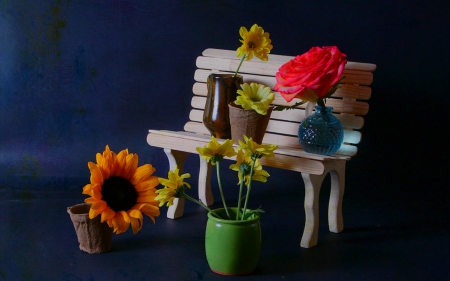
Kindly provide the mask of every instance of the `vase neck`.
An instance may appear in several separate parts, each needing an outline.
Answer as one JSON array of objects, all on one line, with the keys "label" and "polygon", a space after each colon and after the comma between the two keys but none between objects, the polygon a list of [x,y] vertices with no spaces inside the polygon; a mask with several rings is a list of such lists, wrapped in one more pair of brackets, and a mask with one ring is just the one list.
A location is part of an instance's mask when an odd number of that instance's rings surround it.
[{"label": "vase neck", "polygon": [[315,108],[317,114],[321,114],[332,113],[332,111],[333,107],[322,106],[316,105]]}]

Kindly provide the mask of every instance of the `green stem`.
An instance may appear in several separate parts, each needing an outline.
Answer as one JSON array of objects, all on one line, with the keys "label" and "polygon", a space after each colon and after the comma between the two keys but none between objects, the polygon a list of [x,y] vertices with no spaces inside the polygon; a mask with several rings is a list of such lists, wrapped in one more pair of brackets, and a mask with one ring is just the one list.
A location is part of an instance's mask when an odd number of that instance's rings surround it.
[{"label": "green stem", "polygon": [[252,180],[256,159],[252,159],[252,164],[250,172],[250,177],[249,184],[247,188],[247,192],[244,205],[243,213],[242,215],[241,220],[243,220],[246,212],[248,200],[250,194],[251,188]]},{"label": "green stem", "polygon": [[243,55],[239,65],[235,72],[233,77],[236,77],[239,70],[243,62],[247,55],[245,55],[247,54]]},{"label": "green stem", "polygon": [[241,180],[239,192],[238,203],[237,207],[236,220],[238,220],[238,218],[240,211],[241,204],[242,198],[242,191],[245,180],[245,175],[244,171],[241,171]]},{"label": "green stem", "polygon": [[222,219],[218,214],[212,211],[212,209],[211,209],[206,205],[199,200],[197,200],[190,196],[185,193],[183,193],[183,197],[184,197],[189,200],[193,202],[198,204],[210,212],[215,216],[220,219]]},{"label": "green stem", "polygon": [[324,107],[325,107],[325,104],[323,99],[322,98],[318,98],[316,102],[317,104],[318,105]]},{"label": "green stem", "polygon": [[217,179],[218,181],[219,189],[223,205],[227,215],[228,219],[232,219],[231,218],[229,214],[225,199],[223,192],[220,176],[220,174],[219,170],[220,166],[219,163],[221,162],[216,162]]}]

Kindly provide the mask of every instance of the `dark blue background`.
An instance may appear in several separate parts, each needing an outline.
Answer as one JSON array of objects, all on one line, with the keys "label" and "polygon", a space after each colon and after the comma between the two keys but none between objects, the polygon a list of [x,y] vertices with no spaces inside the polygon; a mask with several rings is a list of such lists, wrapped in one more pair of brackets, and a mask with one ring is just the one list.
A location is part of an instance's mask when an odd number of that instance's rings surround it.
[{"label": "dark blue background", "polygon": [[[162,149],[150,147],[146,141],[148,129],[182,130],[189,114],[196,57],[206,48],[236,49],[240,46],[238,28],[258,23],[269,33],[274,47],[272,53],[295,56],[314,46],[336,45],[353,61],[376,63],[372,95],[358,155],[348,162],[344,206],[347,234],[338,239],[329,234],[319,238],[328,242],[312,251],[301,251],[286,242],[281,250],[270,246],[281,230],[291,237],[297,247],[302,222],[291,228],[278,218],[298,217],[302,221],[303,184],[300,173],[267,168],[271,175],[267,184],[255,184],[252,204],[264,203],[266,221],[262,273],[286,274],[283,270],[308,274],[313,278],[317,272],[345,268],[349,274],[379,273],[381,263],[390,260],[378,277],[394,272],[397,277],[429,272],[444,275],[449,261],[440,259],[442,240],[448,246],[448,192],[449,140],[448,133],[450,56],[448,52],[450,29],[447,1],[403,0],[360,1],[356,0],[326,1],[232,1],[70,0],[0,0],[0,231],[1,253],[9,253],[0,257],[0,277],[23,276],[46,276],[57,267],[69,266],[72,273],[89,275],[97,260],[78,251],[74,232],[64,208],[83,201],[82,188],[89,180],[88,161],[95,161],[95,154],[102,151],[107,143],[116,152],[126,148],[140,156],[140,164],[152,163],[158,176],[166,176],[169,165]],[[94,273],[101,279],[105,264],[113,273],[119,260],[131,268],[135,262],[120,255],[154,255],[144,251],[156,242],[164,253],[178,252],[160,259],[162,263],[173,257],[185,272],[190,265],[209,273],[202,251],[204,223],[192,224],[192,219],[206,219],[202,211],[187,203],[191,220],[164,220],[165,207],[155,228],[147,218],[142,232],[134,237],[130,231],[114,238],[116,251],[103,259],[109,260]],[[186,171],[191,173],[194,196],[198,169],[198,155],[188,157]],[[224,181],[235,186],[235,173],[224,173]],[[183,230],[195,239],[176,238]],[[342,259],[332,259],[338,251],[349,254]],[[326,210],[322,210],[322,226],[326,227]],[[147,269],[147,258],[135,266]],[[174,239],[187,245],[170,247]],[[197,254],[193,256],[183,252],[186,246]],[[60,271],[56,270],[53,280],[60,280]],[[155,233],[167,239],[152,240]],[[403,243],[410,233],[419,234]],[[431,232],[435,233],[433,240],[427,240]],[[354,263],[362,265],[356,272]]]},{"label": "dark blue background", "polygon": [[158,175],[165,175],[168,165],[161,150],[149,147],[146,142],[147,129],[162,129],[181,130],[188,116],[196,57],[207,47],[235,50],[239,45],[239,27],[257,23],[270,33],[275,54],[295,55],[307,51],[311,46],[336,45],[348,55],[348,60],[375,63],[378,67],[374,74],[373,93],[359,154],[349,165],[350,181],[353,162],[360,161],[358,172],[365,173],[368,178],[380,177],[401,181],[428,180],[431,171],[436,178],[448,159],[446,135],[449,103],[449,63],[448,47],[449,21],[443,1],[348,1],[207,1],[140,1],[134,0],[84,1],[19,1],[1,1],[0,10],[0,132],[0,188],[30,190],[79,188],[89,177],[86,161],[94,161],[96,152],[102,151],[107,143],[115,152],[127,148],[140,156],[140,164],[151,163],[156,166]]},{"label": "dark blue background", "polygon": [[[399,188],[421,192],[420,188],[411,188],[412,184],[423,183],[423,188],[443,191],[434,184],[447,178],[442,175],[448,160],[448,142],[446,122],[449,118],[449,63],[448,47],[449,21],[443,1],[303,1],[145,1],[120,0],[100,1],[21,1],[1,1],[0,18],[0,132],[0,191],[14,194],[24,192],[29,195],[72,189],[77,190],[88,181],[89,175],[86,162],[95,160],[95,153],[102,151],[107,143],[115,152],[127,148],[140,156],[140,164],[151,163],[157,168],[156,175],[165,176],[169,165],[162,150],[148,146],[146,142],[147,129],[181,130],[188,116],[196,57],[207,47],[235,50],[239,45],[239,27],[257,23],[270,33],[274,54],[295,55],[307,51],[311,46],[336,45],[348,55],[348,60],[375,63],[378,67],[374,74],[373,92],[358,156],[348,163],[348,181],[377,181],[376,189],[386,188],[385,183],[397,183]],[[272,171],[272,183],[277,180],[277,174],[283,171]],[[301,179],[297,173],[288,174],[290,178]],[[196,175],[196,164],[187,171]]]}]

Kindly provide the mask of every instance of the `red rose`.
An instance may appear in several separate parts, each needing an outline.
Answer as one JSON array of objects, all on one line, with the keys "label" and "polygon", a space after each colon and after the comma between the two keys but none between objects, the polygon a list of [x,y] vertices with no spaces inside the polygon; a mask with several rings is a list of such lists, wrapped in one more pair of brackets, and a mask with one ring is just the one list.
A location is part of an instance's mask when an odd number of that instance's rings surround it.
[{"label": "red rose", "polygon": [[340,52],[336,46],[326,46],[322,48],[318,47],[312,47],[308,52],[298,56],[281,66],[276,74],[277,83],[273,89],[279,92],[288,103],[294,98],[298,98],[304,101],[316,101],[325,97],[329,90],[339,81],[344,69],[347,59],[346,55]]}]

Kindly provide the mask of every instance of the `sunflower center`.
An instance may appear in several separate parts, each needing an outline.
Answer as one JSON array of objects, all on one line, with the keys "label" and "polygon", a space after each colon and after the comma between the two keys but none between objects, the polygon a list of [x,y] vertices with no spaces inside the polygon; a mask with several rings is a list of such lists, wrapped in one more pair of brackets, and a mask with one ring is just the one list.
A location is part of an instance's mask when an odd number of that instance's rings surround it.
[{"label": "sunflower center", "polygon": [[138,196],[137,192],[132,184],[126,178],[115,176],[113,176],[104,181],[102,188],[102,200],[104,200],[110,208],[116,212],[121,211],[125,211],[130,209],[136,204]]}]

